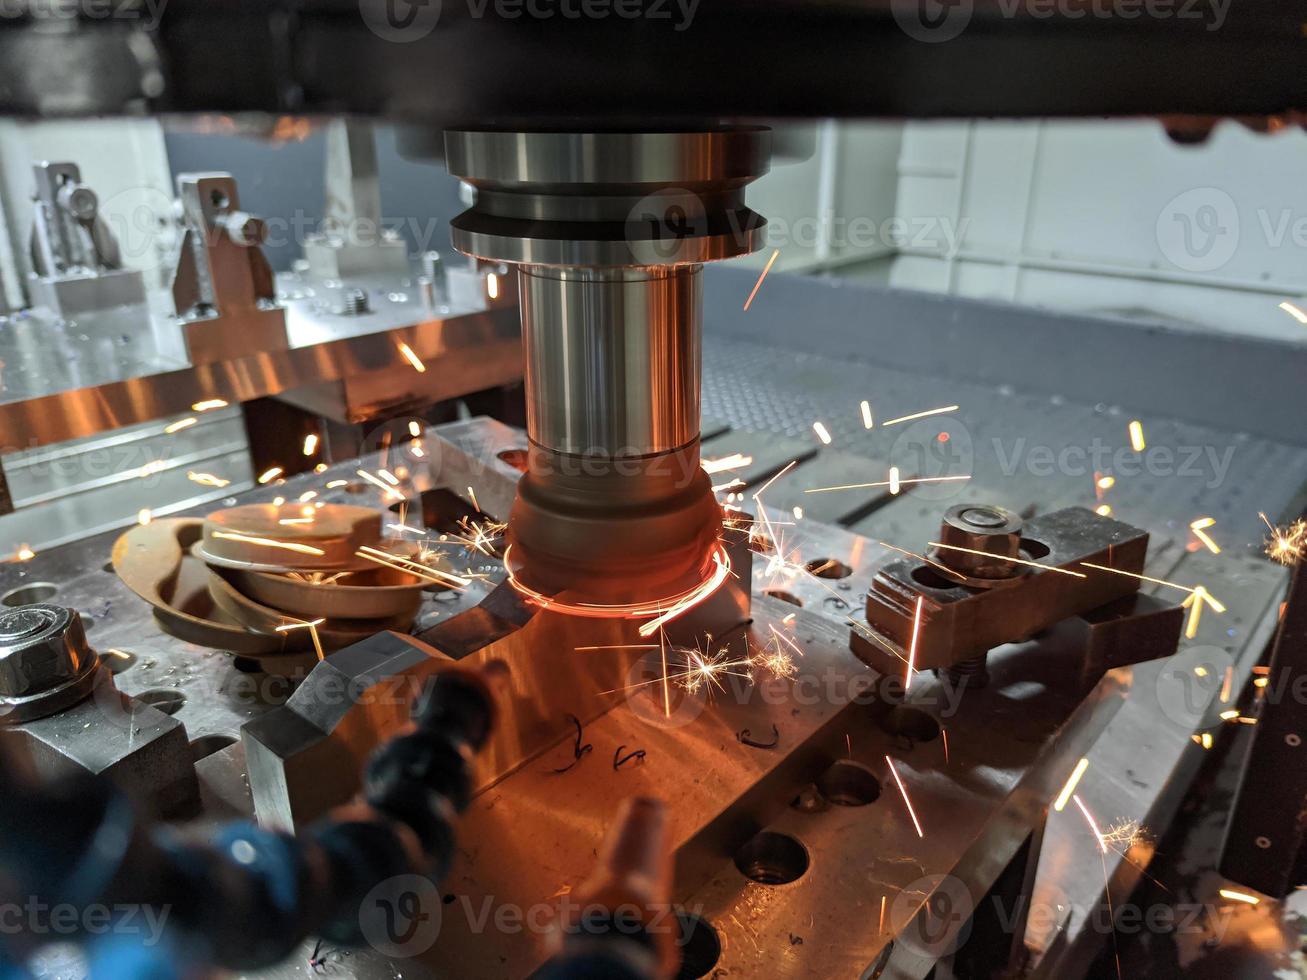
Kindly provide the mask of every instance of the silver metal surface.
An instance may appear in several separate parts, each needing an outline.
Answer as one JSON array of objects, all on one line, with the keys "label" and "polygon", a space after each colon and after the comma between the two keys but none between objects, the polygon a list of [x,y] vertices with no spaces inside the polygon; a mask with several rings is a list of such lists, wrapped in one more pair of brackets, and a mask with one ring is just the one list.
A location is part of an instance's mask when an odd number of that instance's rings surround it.
[{"label": "silver metal surface", "polygon": [[768,171],[771,132],[754,127],[704,132],[612,132],[590,133],[485,131],[447,131],[445,135],[447,169],[478,190],[473,207],[450,223],[454,247],[468,254],[518,264],[577,266],[614,266],[701,263],[750,253],[761,245],[766,223],[744,205],[744,186]]},{"label": "silver metal surface", "polygon": [[75,164],[42,162],[34,165],[35,188],[31,242],[32,275],[27,285],[32,306],[43,307],[62,317],[145,302],[144,281],[140,271],[122,268],[117,242],[98,212],[98,199],[92,189],[81,183],[80,169]]},{"label": "silver metal surface", "polygon": [[[290,273],[279,278],[279,297],[286,307],[289,348],[283,351],[240,351],[232,360],[194,366],[187,361],[173,318],[132,306],[66,322],[29,310],[0,320],[0,430],[11,449],[27,449],[191,412],[191,405],[215,398],[234,403],[348,378],[364,383],[375,380],[366,397],[401,402],[431,388],[447,398],[520,379],[522,372],[519,318],[515,306],[425,308],[412,280],[378,277],[352,280],[368,291],[373,313],[355,317],[339,317],[341,283],[328,284]],[[402,340],[431,368],[421,375],[398,350]]]},{"label": "silver metal surface", "polygon": [[181,319],[188,357],[193,364],[204,364],[263,351],[283,351],[288,345],[284,310],[276,301],[273,273],[260,248],[267,232],[262,220],[240,210],[237,184],[229,173],[178,174],[177,185],[185,226],[173,273],[172,290],[177,316]]},{"label": "silver metal surface", "polygon": [[328,124],[325,135],[324,217],[319,230],[305,239],[304,252],[310,274],[325,279],[337,279],[360,275],[404,275],[410,270],[406,244],[392,229],[384,229],[381,218],[381,200],[373,128],[370,122],[338,118]]},{"label": "silver metal surface", "polygon": [[527,424],[529,437],[540,446],[568,454],[612,457],[652,455],[684,447],[699,435],[701,266],[678,266],[670,268],[576,269],[525,266],[519,270],[528,397]]},{"label": "silver metal surface", "polygon": [[50,604],[34,603],[0,611],[0,724],[12,724],[50,715],[87,696],[96,682],[100,662],[88,646],[80,617],[76,611]]},{"label": "silver metal surface", "polygon": [[[1111,720],[1092,712],[1065,722],[1080,695],[1061,691],[1066,665],[1043,640],[994,652],[991,687],[950,708],[946,689],[923,673],[912,688],[911,706],[936,715],[948,736],[927,741],[895,734],[869,704],[840,707],[809,680],[743,685],[720,692],[684,727],[660,727],[636,694],[584,727],[594,751],[565,775],[552,773],[573,759],[570,737],[477,798],[460,829],[460,858],[441,890],[455,897],[445,908],[440,940],[421,960],[391,963],[361,955],[348,961],[355,976],[520,976],[539,963],[542,952],[531,930],[500,932],[493,917],[500,906],[552,907],[560,891],[583,880],[593,866],[593,854],[620,799],[648,793],[668,801],[686,875],[676,898],[704,916],[724,949],[714,968],[741,976],[857,976],[877,962],[908,919],[918,914],[934,885],[931,874],[952,874],[981,896],[1004,868],[1078,757],[1097,751],[1081,739],[1130,747],[1113,725],[1129,709],[1132,724],[1150,730],[1158,721],[1148,688],[1132,681],[1123,706]],[[92,613],[91,641],[136,656],[116,678],[125,691],[168,691],[183,702],[175,713],[191,734],[232,736],[241,722],[264,713],[288,694],[286,683],[237,670],[229,657],[160,636],[141,604],[99,566],[108,543],[102,538],[0,568],[0,597],[10,588],[52,581],[61,601]],[[765,644],[772,628],[792,631],[802,675],[875,677],[847,653],[848,618],[887,549],[851,531],[773,514],[789,555],[808,561],[836,558],[850,569],[842,578],[818,578],[755,556],[753,643]],[[430,431],[423,440],[430,473],[405,456],[405,494],[443,484],[461,493],[470,484],[487,510],[506,499],[524,437],[501,426],[473,419]],[[1235,589],[1227,587],[1228,560],[1185,555],[1164,548],[1147,569],[1157,577],[1202,581],[1228,604],[1226,616],[1205,616],[1201,638],[1247,658],[1265,635],[1284,574],[1263,562]],[[791,885],[764,885],[745,878],[732,863],[735,841],[761,827],[796,837],[807,851],[810,867]],[[815,780],[829,763],[850,754],[880,782],[880,798],[862,807],[834,806],[813,813],[787,808],[796,779]],[[246,502],[319,490],[325,499],[384,501],[368,486],[325,488],[379,463],[373,456],[242,495]],[[474,583],[467,592],[429,596],[420,629],[477,603],[491,583]],[[932,959],[896,941],[884,976],[924,976]],[[243,805],[239,776],[223,767],[222,779],[205,796],[222,799],[224,816]],[[927,836],[918,838],[883,759],[893,758]],[[754,749],[735,737],[742,728],[768,734],[774,722],[782,739],[779,750]],[[647,751],[643,764],[612,769],[612,753],[621,744]],[[1159,782],[1148,774],[1130,807],[1151,807]],[[922,502],[899,496],[877,513],[891,524],[896,510],[914,511]],[[820,731],[815,754],[794,751],[802,730]],[[307,955],[268,974],[308,977]],[[769,589],[784,589],[804,607],[762,596]],[[1103,796],[1097,816],[1113,821],[1113,798]],[[688,840],[696,820],[721,830]],[[887,903],[886,931],[876,928],[882,895]],[[731,815],[753,815],[743,826],[720,822]],[[577,670],[594,669],[580,658],[604,655],[577,651]],[[1088,775],[1080,792],[1092,795],[1100,785]],[[493,579],[498,562],[483,560]]]}]

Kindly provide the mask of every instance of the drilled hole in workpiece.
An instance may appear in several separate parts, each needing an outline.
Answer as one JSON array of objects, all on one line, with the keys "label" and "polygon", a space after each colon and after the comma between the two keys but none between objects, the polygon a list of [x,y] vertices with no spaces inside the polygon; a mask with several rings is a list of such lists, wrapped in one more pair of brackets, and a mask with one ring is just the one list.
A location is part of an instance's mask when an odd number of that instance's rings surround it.
[{"label": "drilled hole in workpiece", "polygon": [[58,586],[51,583],[32,583],[15,589],[4,594],[0,599],[0,603],[9,607],[18,607],[30,604],[46,602],[58,594]]},{"label": "drilled hole in workpiece", "polygon": [[955,587],[959,583],[950,580],[929,566],[922,565],[913,568],[910,574],[915,583],[927,588],[943,590]]},{"label": "drilled hole in workpiece", "polygon": [[234,736],[222,734],[215,734],[200,737],[189,743],[193,762],[197,762],[226,748],[236,743],[238,739]]},{"label": "drilled hole in workpiece", "polygon": [[166,689],[152,689],[136,695],[137,699],[156,708],[166,714],[173,715],[184,705],[186,699],[184,694],[178,690]]},{"label": "drilled hole in workpiece", "polygon": [[806,563],[806,569],[813,576],[824,579],[841,579],[849,577],[853,571],[851,567],[837,559],[829,558],[816,558]]},{"label": "drilled hole in workpiece", "polygon": [[776,589],[769,589],[764,591],[764,594],[771,597],[801,608],[804,604],[802,600],[797,596],[787,591]]},{"label": "drilled hole in workpiece", "polygon": [[1034,539],[1022,537],[1020,541],[1020,547],[1022,552],[1032,560],[1040,560],[1045,558],[1051,553],[1051,549],[1044,543]]},{"label": "drilled hole in workpiece", "polygon": [[822,796],[832,804],[852,807],[868,805],[880,797],[881,789],[879,781],[867,767],[849,760],[839,760],[829,767],[819,778],[816,785]]},{"label": "drilled hole in workpiece", "polygon": [[677,912],[678,932],[677,945],[681,960],[680,968],[677,974],[677,980],[697,980],[707,975],[716,967],[722,952],[721,943],[716,930],[706,919],[688,912]]},{"label": "drilled hole in workpiece", "polygon": [[940,725],[928,712],[902,704],[890,710],[880,721],[881,727],[890,734],[907,738],[914,742],[931,742],[940,736]]},{"label": "drilled hole in workpiece", "polygon": [[806,872],[809,862],[807,850],[797,839],[786,834],[770,831],[764,831],[757,834],[736,852],[734,862],[738,870],[752,881],[767,885],[779,885],[795,881]]}]

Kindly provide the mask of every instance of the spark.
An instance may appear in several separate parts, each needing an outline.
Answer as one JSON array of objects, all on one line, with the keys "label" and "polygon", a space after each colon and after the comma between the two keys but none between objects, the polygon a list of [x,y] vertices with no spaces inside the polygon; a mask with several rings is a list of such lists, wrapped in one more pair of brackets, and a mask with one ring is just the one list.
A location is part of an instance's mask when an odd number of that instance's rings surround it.
[{"label": "spark", "polygon": [[1074,769],[1054,803],[1053,807],[1056,812],[1062,812],[1074,793],[1080,781],[1089,767],[1089,759],[1081,758]]},{"label": "spark", "polygon": [[949,744],[947,730],[941,727],[941,733],[944,756],[946,765],[949,765]]},{"label": "spark", "polygon": [[486,283],[487,295],[489,299],[497,299],[499,295],[499,279],[496,273],[491,272],[487,274]]},{"label": "spark", "polygon": [[820,421],[816,421],[811,425],[814,431],[823,444],[830,445],[833,440],[826,426]]},{"label": "spark", "polygon": [[315,474],[320,474],[324,472],[328,469],[328,465],[325,463],[319,463],[314,467],[313,472]]},{"label": "spark", "polygon": [[220,539],[230,540],[245,544],[281,549],[312,556],[324,556],[326,552],[316,547],[296,542],[288,542],[275,539],[263,538],[241,533],[217,530],[213,532],[213,536]]},{"label": "spark", "polygon": [[317,626],[325,622],[325,619],[320,618],[312,621],[300,621],[276,627],[276,632],[287,632],[294,629],[303,628],[308,628],[319,662],[325,660],[325,654],[317,630]]},{"label": "spark", "polygon": [[404,499],[403,495],[394,489],[394,487],[364,470],[360,469],[355,472],[359,477],[379,488],[387,496],[393,499],[400,500]]},{"label": "spark", "polygon": [[386,525],[387,528],[401,533],[410,533],[418,535],[422,535],[426,533],[423,529],[418,528],[414,528],[402,523],[392,523]]},{"label": "spark", "polygon": [[17,547],[13,561],[18,562],[24,562],[29,561],[36,556],[36,552],[28,545],[24,543]]},{"label": "spark", "polygon": [[1192,594],[1196,589],[1165,580],[1148,576],[1122,569],[1082,561],[1078,564],[1084,567],[1131,577],[1139,580],[1172,588]]},{"label": "spark", "polygon": [[1258,677],[1254,679],[1254,686],[1258,688],[1266,688],[1269,684],[1269,677]]},{"label": "spark", "polygon": [[187,471],[187,478],[191,481],[204,486],[219,488],[227,487],[231,481],[208,473],[192,471]]},{"label": "spark", "polygon": [[193,411],[201,413],[208,411],[227,407],[229,402],[223,399],[216,398],[201,401],[194,403],[191,407]]},{"label": "spark", "polygon": [[326,489],[335,489],[347,486],[348,481],[343,479],[339,479],[331,481],[326,484]]},{"label": "spark", "polygon": [[769,625],[769,630],[778,640],[786,644],[797,653],[801,657],[805,656],[802,649],[791,639],[782,633],[773,625]]},{"label": "spark", "polygon": [[910,688],[915,669],[915,664],[924,603],[924,596],[918,596],[915,609],[904,688],[905,695]]},{"label": "spark", "polygon": [[411,436],[415,439],[420,438],[422,434],[421,426],[419,424],[416,420],[410,420],[408,424],[408,429]]},{"label": "spark", "polygon": [[889,488],[891,495],[896,495],[900,492],[901,488],[900,469],[896,466],[891,466],[889,473]]},{"label": "spark", "polygon": [[885,758],[891,772],[900,792],[913,823],[919,838],[924,839],[924,834],[913,807],[907,793],[906,788],[899,775],[890,757],[886,754]]},{"label": "spark", "polygon": [[936,560],[883,541],[876,542],[886,548],[924,562],[944,573],[951,575],[965,582],[966,577]]},{"label": "spark", "polygon": [[1259,516],[1271,532],[1271,537],[1267,543],[1266,553],[1272,559],[1286,566],[1293,565],[1302,559],[1307,550],[1307,521],[1299,520],[1284,528],[1273,525],[1264,513],[1259,512]]},{"label": "spark", "polygon": [[804,515],[803,507],[798,506],[792,507],[792,514],[796,520],[802,520]]},{"label": "spark", "polygon": [[471,579],[449,573],[419,561],[387,552],[368,546],[364,546],[356,552],[356,556],[436,583],[456,588],[462,588],[470,583]]},{"label": "spark", "polygon": [[1195,675],[1201,678],[1207,676],[1208,672],[1206,668],[1202,666],[1195,666],[1194,671]]},{"label": "spark", "polygon": [[959,411],[960,405],[951,405],[943,407],[929,410],[899,417],[889,420],[883,422],[881,426],[886,427],[909,421],[936,415],[949,413]]},{"label": "spark", "polygon": [[316,453],[319,442],[319,436],[313,432],[305,436],[301,453],[306,457],[311,457]]},{"label": "spark", "polygon": [[314,490],[309,490],[302,494],[297,500],[301,503],[307,503],[318,496],[318,491]]},{"label": "spark", "polygon": [[1102,476],[1097,481],[1097,487],[1102,490],[1109,490],[1115,486],[1115,478],[1111,476]]},{"label": "spark", "polygon": [[860,407],[864,428],[868,429],[872,429],[874,425],[874,420],[871,406],[868,400],[864,400],[860,402]]},{"label": "spark", "polygon": [[1220,694],[1221,703],[1229,703],[1231,696],[1234,672],[1233,665],[1227,667],[1224,677],[1222,688]]},{"label": "spark", "polygon": [[1300,308],[1292,302],[1286,301],[1279,304],[1278,308],[1289,314],[1295,319],[1302,324],[1307,325],[1307,314]]},{"label": "spark", "polygon": [[398,486],[400,481],[396,476],[387,469],[381,467],[377,472],[379,476],[392,486]]},{"label": "spark", "polygon": [[1101,516],[1110,516],[1113,511],[1111,505],[1104,503],[1095,508],[1096,513]]},{"label": "spark", "polygon": [[[1074,571],[1032,561],[1015,558],[1004,558],[1008,561],[1041,569],[1084,579],[1086,575]],[[986,557],[993,557],[991,553],[954,545],[949,545],[937,542],[930,542],[930,547],[941,548],[948,550],[965,552]]]},{"label": "spark", "polygon": [[751,465],[754,457],[744,455],[740,453],[735,453],[727,456],[715,459],[701,460],[701,468],[710,475],[720,472],[732,470]]},{"label": "spark", "polygon": [[780,249],[775,249],[772,253],[753,288],[742,309],[747,312],[760,289],[763,282],[780,254]]},{"label": "spark", "polygon": [[878,930],[879,934],[884,934],[884,929],[886,912],[887,896],[882,895],[880,906],[880,913]]},{"label": "spark", "polygon": [[1094,836],[1103,854],[1107,854],[1107,847],[1106,842],[1097,825],[1093,817],[1083,802],[1078,795],[1073,795],[1073,800],[1082,813]]},{"label": "spark", "polygon": [[279,525],[304,525],[314,523],[314,519],[310,517],[303,517],[299,518],[288,518],[279,520]]},{"label": "spark", "polygon": [[1220,713],[1219,718],[1224,721],[1231,721],[1239,718],[1240,713],[1237,709],[1233,709]]},{"label": "spark", "polygon": [[417,458],[424,458],[425,454],[420,442],[415,441],[410,444],[410,453]]},{"label": "spark", "polygon": [[470,500],[472,504],[479,514],[482,511],[477,500],[474,488],[470,485],[467,487]]},{"label": "spark", "polygon": [[172,423],[164,428],[163,432],[166,434],[173,434],[197,424],[198,419],[192,416]]},{"label": "spark", "polygon": [[1192,522],[1189,527],[1196,537],[1214,554],[1221,554],[1221,549],[1205,531],[1216,524],[1215,518],[1203,517]]},{"label": "spark", "polygon": [[1219,890],[1219,894],[1222,898],[1233,901],[1251,905],[1256,905],[1260,904],[1260,898],[1250,894],[1230,889],[1223,888]]},{"label": "spark", "polygon": [[257,484],[264,485],[281,476],[284,471],[282,467],[278,466],[269,469],[259,476],[257,480]]},{"label": "spark", "polygon": [[153,460],[148,462],[136,470],[134,474],[137,477],[143,479],[163,471],[168,465],[162,460]]},{"label": "spark", "polygon": [[[817,493],[869,488],[892,486],[892,480],[886,481],[808,489],[804,490],[805,493]],[[961,481],[972,479],[970,474],[950,476],[901,479],[897,482],[901,485],[942,482]]]},{"label": "spark", "polygon": [[1205,750],[1209,750],[1213,747],[1214,741],[1211,734],[1205,731],[1200,737],[1195,737]]},{"label": "spark", "polygon": [[689,661],[684,675],[678,675],[680,685],[688,692],[693,694],[706,687],[715,687],[724,693],[725,689],[720,680],[718,675],[749,677],[749,674],[740,672],[736,668],[753,666],[751,659],[729,660],[724,650],[707,658],[697,650],[687,651]]},{"label": "spark", "polygon": [[1137,453],[1142,452],[1146,449],[1146,444],[1142,424],[1139,420],[1133,420],[1129,423],[1128,430],[1132,449]]},{"label": "spark", "polygon": [[425,373],[426,369],[426,365],[407,343],[401,342],[397,342],[397,348],[401,354],[418,373]]},{"label": "spark", "polygon": [[507,530],[507,523],[494,521],[489,519],[479,522],[473,521],[464,517],[459,523],[459,527],[467,532],[467,536],[458,538],[470,550],[478,552],[489,557],[496,557],[497,550],[493,542]]},{"label": "spark", "polygon": [[660,644],[612,644],[610,645],[578,646],[573,649],[577,651],[623,650],[638,649],[658,649]]},{"label": "spark", "polygon": [[712,489],[714,493],[729,491],[737,488],[746,486],[745,481],[741,479],[737,478],[728,483],[713,486]]},{"label": "spark", "polygon": [[1196,637],[1204,604],[1210,605],[1216,612],[1221,613],[1225,611],[1225,607],[1213,598],[1202,585],[1195,587],[1190,596],[1181,605],[1190,609],[1190,614],[1186,624],[1185,633],[1186,638],[1192,639]]},{"label": "spark", "polygon": [[142,526],[148,525],[152,520],[152,514],[151,510],[147,508],[143,508],[138,513],[138,524]]},{"label": "spark", "polygon": [[650,602],[613,604],[565,602],[539,592],[524,584],[514,571],[511,559],[512,546],[506,547],[503,559],[509,583],[530,601],[542,607],[556,610],[563,613],[593,618],[624,618],[637,619],[655,617],[638,628],[639,636],[647,637],[658,631],[664,625],[705,600],[717,590],[731,573],[730,559],[724,548],[719,545],[712,555],[713,570],[704,581],[680,595]]}]

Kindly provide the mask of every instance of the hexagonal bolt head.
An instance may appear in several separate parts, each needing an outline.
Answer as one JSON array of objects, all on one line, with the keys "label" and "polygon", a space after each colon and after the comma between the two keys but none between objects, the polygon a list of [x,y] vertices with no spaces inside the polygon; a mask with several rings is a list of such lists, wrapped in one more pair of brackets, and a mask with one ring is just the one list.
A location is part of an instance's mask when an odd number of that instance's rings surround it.
[{"label": "hexagonal bolt head", "polygon": [[72,681],[86,673],[88,660],[95,656],[88,646],[81,618],[76,611],[50,604],[34,604],[0,612],[0,698],[28,697]]}]

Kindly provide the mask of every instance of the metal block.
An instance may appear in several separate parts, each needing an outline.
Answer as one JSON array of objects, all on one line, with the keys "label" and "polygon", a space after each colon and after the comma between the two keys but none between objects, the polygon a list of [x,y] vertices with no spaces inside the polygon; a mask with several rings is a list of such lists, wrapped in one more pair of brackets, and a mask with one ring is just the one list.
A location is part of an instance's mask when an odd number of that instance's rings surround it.
[{"label": "metal block", "polygon": [[1185,617],[1185,610],[1178,604],[1164,602],[1151,595],[1136,592],[1073,618],[1073,623],[1083,628],[1084,656],[1081,667],[1081,685],[1086,689],[1093,686],[1103,674],[1110,670],[1170,656],[1176,651]]},{"label": "metal block", "polygon": [[172,279],[172,292],[192,364],[238,359],[260,351],[283,351],[289,346],[284,308],[277,304],[272,271],[260,248],[268,230],[262,220],[240,210],[236,183],[229,173],[178,174],[177,183],[186,225]]},{"label": "metal block", "polygon": [[244,725],[240,730],[256,817],[265,826],[294,829],[351,800],[358,793],[363,765],[376,747],[407,725],[411,704],[426,678],[447,661],[410,637],[386,632],[344,649],[317,665],[285,704]]},{"label": "metal block", "polygon": [[1141,574],[1147,551],[1148,533],[1080,508],[1069,508],[1028,521],[1020,533],[1023,549],[1043,564],[1075,574],[1019,566],[1025,573],[991,588],[973,588],[956,582],[929,562],[912,558],[892,560],[877,573],[867,597],[867,627],[855,629],[850,643],[861,658],[885,673],[903,675],[911,643],[918,597],[926,600],[915,647],[916,669],[946,668],[975,658],[1002,644],[1025,640],[1059,621],[1134,593],[1140,584],[1136,578],[1079,567],[1083,561]]},{"label": "metal block", "polygon": [[1222,850],[1220,869],[1225,876],[1275,898],[1282,898],[1301,881],[1304,838],[1307,831],[1302,815],[1307,804],[1307,765],[1304,761],[1307,715],[1304,699],[1307,695],[1307,564],[1299,563],[1293,573],[1287,601],[1275,640],[1264,697]]}]

